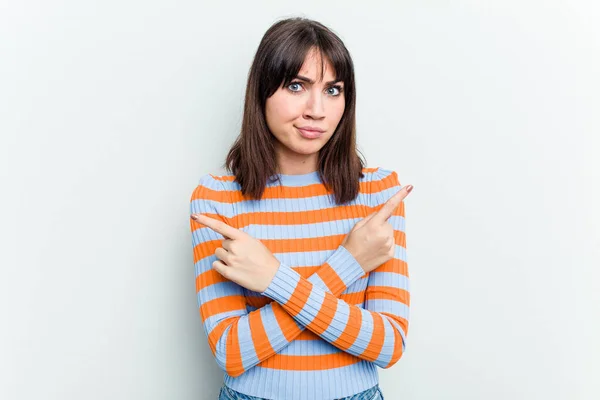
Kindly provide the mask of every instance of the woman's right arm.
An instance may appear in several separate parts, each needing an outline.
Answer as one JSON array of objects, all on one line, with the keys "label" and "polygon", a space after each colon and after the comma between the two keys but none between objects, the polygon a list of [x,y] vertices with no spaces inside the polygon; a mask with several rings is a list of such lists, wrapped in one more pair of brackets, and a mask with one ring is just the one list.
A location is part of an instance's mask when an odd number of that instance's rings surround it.
[{"label": "woman's right arm", "polygon": [[[230,376],[238,376],[250,368],[271,357],[287,346],[306,328],[295,320],[280,304],[274,301],[248,313],[242,287],[222,276],[212,268],[212,262],[218,259],[214,254],[215,249],[221,246],[223,236],[209,228],[194,221],[190,217],[196,280],[196,289],[200,315],[210,348],[219,366]],[[339,246],[308,280],[337,297],[353,282],[366,274],[358,262],[343,246]],[[220,181],[208,174],[202,177],[191,198],[190,205],[190,214],[202,213],[231,225],[232,210],[227,193]]]}]

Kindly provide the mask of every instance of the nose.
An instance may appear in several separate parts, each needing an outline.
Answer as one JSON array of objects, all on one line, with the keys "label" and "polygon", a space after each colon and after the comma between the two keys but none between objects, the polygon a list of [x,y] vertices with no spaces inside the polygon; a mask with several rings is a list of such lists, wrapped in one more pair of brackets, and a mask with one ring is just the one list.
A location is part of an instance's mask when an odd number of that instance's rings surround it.
[{"label": "nose", "polygon": [[324,108],[323,99],[320,93],[315,93],[315,91],[311,91],[311,94],[308,96],[304,114],[304,117],[308,119],[321,119],[325,117],[325,112]]}]

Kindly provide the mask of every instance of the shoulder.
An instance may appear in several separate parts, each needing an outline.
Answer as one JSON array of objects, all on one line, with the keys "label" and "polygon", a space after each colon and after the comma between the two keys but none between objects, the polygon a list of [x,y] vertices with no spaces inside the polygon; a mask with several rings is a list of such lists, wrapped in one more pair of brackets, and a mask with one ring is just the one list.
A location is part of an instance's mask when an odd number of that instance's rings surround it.
[{"label": "shoulder", "polygon": [[206,192],[211,190],[214,191],[227,191],[231,185],[235,178],[235,176],[229,173],[223,169],[215,169],[200,176],[199,180],[197,181],[197,185],[194,192]]},{"label": "shoulder", "polygon": [[377,167],[368,169],[371,170],[368,183],[371,206],[376,206],[384,202],[400,190],[402,186],[399,179],[398,174],[395,170],[384,167]]},{"label": "shoulder", "polygon": [[[388,168],[382,167],[375,167],[373,168],[364,168],[363,172],[365,176],[364,180],[370,183],[371,188],[378,190],[389,188],[395,186],[399,186],[400,182],[398,177],[398,173],[394,170]],[[371,193],[375,192],[372,189]]]},{"label": "shoulder", "polygon": [[222,170],[214,170],[200,176],[190,198],[191,205],[191,209],[197,212],[212,212],[224,216],[230,216],[232,204],[231,206],[232,199],[230,186],[233,180],[233,176]]}]

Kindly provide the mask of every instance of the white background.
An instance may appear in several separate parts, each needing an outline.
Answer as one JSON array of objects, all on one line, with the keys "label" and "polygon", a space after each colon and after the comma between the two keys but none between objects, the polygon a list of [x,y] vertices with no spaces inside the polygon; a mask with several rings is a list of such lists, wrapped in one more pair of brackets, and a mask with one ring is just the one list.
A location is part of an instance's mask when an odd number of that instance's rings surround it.
[{"label": "white background", "polygon": [[247,71],[262,35],[279,17],[306,16],[328,25],[344,40],[356,64],[359,145],[370,165],[397,170],[401,183],[416,186],[406,202],[408,251],[412,298],[407,352],[393,368],[379,371],[385,399],[512,399],[600,399],[600,273],[600,163],[598,159],[600,140],[600,7],[591,1],[322,1],[295,2],[103,1],[5,1],[0,2],[0,267],[0,399],[215,399],[223,378],[207,345],[197,308],[188,215],[190,196],[202,174],[218,169],[239,131]]}]

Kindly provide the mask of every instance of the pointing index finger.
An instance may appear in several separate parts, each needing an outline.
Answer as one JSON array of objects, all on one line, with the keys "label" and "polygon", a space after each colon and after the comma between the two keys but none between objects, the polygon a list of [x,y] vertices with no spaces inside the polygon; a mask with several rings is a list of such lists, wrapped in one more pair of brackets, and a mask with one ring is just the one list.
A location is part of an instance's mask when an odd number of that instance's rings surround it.
[{"label": "pointing index finger", "polygon": [[387,200],[382,207],[376,214],[376,215],[372,218],[381,223],[384,222],[391,217],[395,209],[399,206],[403,199],[407,196],[408,192],[407,193],[406,187],[404,187]]},{"label": "pointing index finger", "polygon": [[241,231],[225,223],[216,219],[212,218],[202,214],[192,214],[192,218],[198,222],[221,234],[226,238],[233,239],[240,238]]}]

